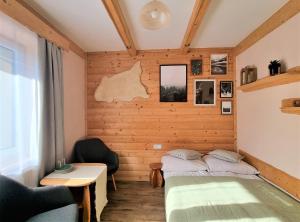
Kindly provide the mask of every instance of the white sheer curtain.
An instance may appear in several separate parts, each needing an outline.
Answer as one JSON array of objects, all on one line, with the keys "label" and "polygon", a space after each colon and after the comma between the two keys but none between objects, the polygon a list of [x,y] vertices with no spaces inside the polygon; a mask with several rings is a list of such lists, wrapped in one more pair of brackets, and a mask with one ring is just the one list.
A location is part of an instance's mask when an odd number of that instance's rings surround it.
[{"label": "white sheer curtain", "polygon": [[36,186],[38,178],[39,160],[40,153],[39,148],[39,127],[40,105],[38,75],[38,36],[25,27],[4,14],[0,12],[0,173],[12,177],[29,186]]}]

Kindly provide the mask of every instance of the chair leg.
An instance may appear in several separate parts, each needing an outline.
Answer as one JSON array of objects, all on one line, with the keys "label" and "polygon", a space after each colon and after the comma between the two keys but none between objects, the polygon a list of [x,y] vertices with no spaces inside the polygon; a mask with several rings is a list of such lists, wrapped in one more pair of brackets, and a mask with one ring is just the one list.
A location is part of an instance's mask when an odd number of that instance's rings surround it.
[{"label": "chair leg", "polygon": [[115,179],[113,174],[111,175],[114,187],[115,192],[117,189]]}]

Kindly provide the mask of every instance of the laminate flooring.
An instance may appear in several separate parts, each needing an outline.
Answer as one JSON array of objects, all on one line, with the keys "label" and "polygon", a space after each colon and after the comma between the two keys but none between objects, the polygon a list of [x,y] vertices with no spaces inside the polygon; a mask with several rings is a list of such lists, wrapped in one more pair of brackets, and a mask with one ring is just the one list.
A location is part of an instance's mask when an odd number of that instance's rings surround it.
[{"label": "laminate flooring", "polygon": [[118,190],[114,192],[112,184],[108,184],[108,204],[104,209],[101,215],[101,222],[156,222],[165,222],[164,194],[164,188],[152,188],[149,182],[122,182],[118,181],[117,186]]}]

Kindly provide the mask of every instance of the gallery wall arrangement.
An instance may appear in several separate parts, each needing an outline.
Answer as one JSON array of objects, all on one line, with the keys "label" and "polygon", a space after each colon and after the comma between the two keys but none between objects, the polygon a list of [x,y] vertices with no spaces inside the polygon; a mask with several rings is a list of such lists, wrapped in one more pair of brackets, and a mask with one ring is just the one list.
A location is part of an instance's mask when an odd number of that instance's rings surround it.
[{"label": "gallery wall arrangement", "polygon": [[[159,161],[162,154],[173,148],[183,147],[201,150],[208,150],[218,147],[233,149],[235,145],[235,119],[234,108],[231,115],[221,115],[221,100],[232,100],[232,108],[235,101],[234,93],[232,98],[220,98],[220,81],[235,81],[232,49],[225,49],[197,49],[186,55],[177,50],[140,51],[136,57],[131,57],[125,52],[115,52],[89,53],[87,63],[87,136],[98,136],[112,149],[118,153],[120,158],[120,169],[117,176],[121,180],[147,180],[149,175],[149,163]],[[95,90],[105,76],[112,76],[131,69],[139,60],[142,70],[141,83],[147,90],[149,98],[137,97],[130,101],[97,102],[94,97]],[[186,76],[187,101],[182,102],[161,102],[161,85],[169,84],[166,78],[161,81],[161,67],[166,67],[166,71],[174,67],[185,78],[178,78],[178,84],[183,90]],[[215,97],[215,105],[205,106],[195,105],[195,82],[203,79],[215,82],[213,89],[208,88],[207,95]],[[211,75],[211,63],[210,59],[212,54],[227,54],[226,74]],[[194,76],[191,69],[191,60],[202,58],[202,73]],[[162,144],[162,150],[153,150],[153,144]],[[206,103],[205,98],[201,103]],[[173,66],[178,64],[183,66]],[[185,66],[187,71],[185,76]],[[169,98],[174,99],[174,95]]]}]

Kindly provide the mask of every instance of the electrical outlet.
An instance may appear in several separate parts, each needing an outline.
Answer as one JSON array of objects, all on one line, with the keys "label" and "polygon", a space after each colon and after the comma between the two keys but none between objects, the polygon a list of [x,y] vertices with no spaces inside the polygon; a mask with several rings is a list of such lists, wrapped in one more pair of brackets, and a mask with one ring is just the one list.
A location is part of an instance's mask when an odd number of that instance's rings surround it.
[{"label": "electrical outlet", "polygon": [[153,149],[160,150],[158,149],[162,149],[162,144],[153,144]]}]

